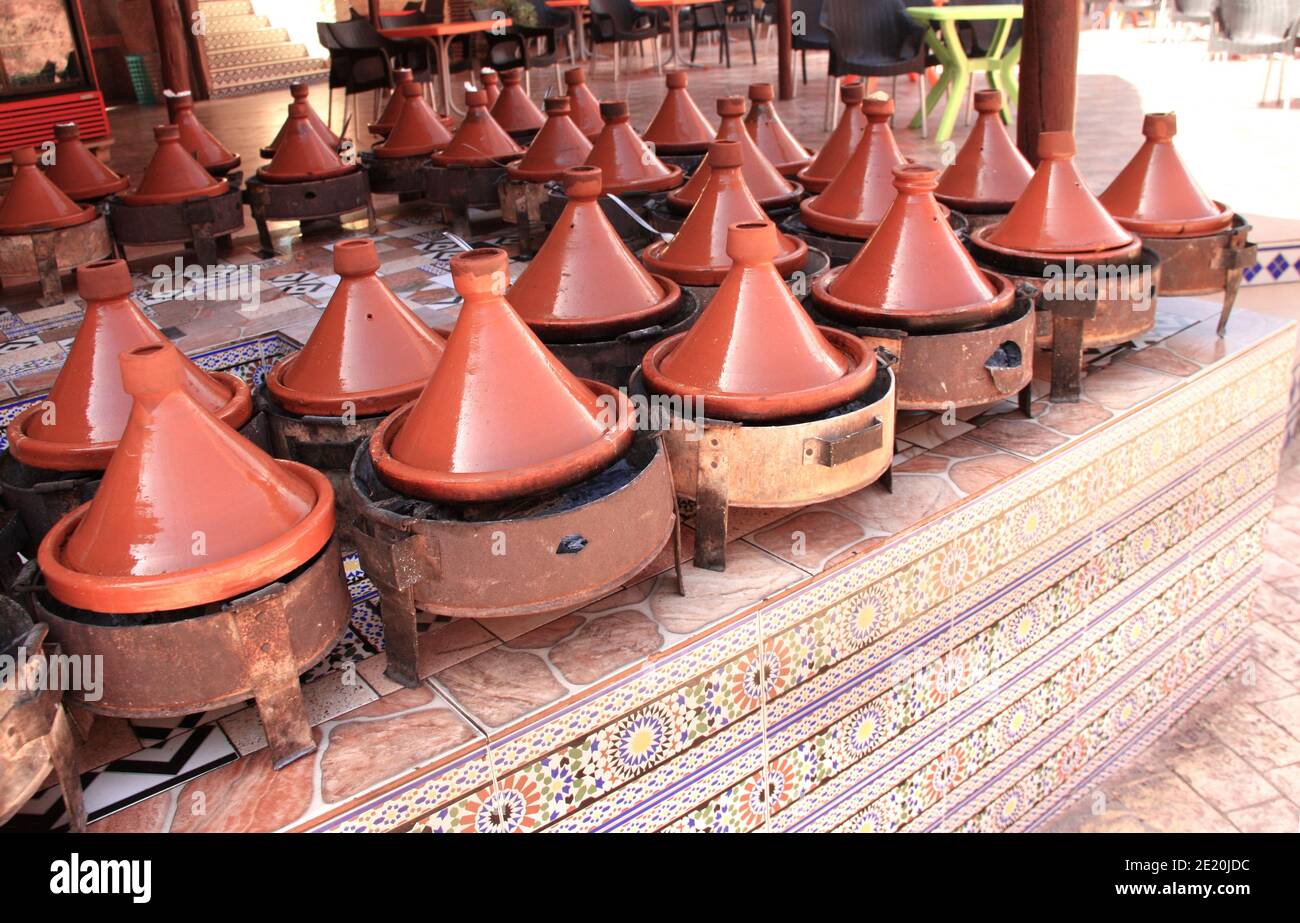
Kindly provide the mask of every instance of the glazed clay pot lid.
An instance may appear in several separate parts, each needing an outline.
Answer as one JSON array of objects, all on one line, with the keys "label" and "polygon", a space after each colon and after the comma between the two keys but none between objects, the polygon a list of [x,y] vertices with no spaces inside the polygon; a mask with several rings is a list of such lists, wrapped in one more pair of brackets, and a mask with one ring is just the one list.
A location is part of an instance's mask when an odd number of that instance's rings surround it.
[{"label": "glazed clay pot lid", "polygon": [[[85,393],[75,393],[76,408],[65,407],[47,427],[42,420],[47,402],[38,403],[17,416],[6,428],[11,454],[23,464],[42,469],[62,471],[100,471],[107,466],[129,417],[130,397],[122,390],[118,355],[120,346],[164,345],[168,349],[176,349],[129,299],[133,283],[124,260],[108,260],[85,264],[77,269],[78,292],[87,303],[86,316],[47,399],[57,406],[67,404],[64,390],[72,380],[86,381]],[[205,372],[182,357],[180,361],[189,393],[234,429],[245,425],[253,414],[250,388],[241,378],[228,372]],[[101,349],[111,350],[113,355],[103,355]]]},{"label": "glazed clay pot lid", "polygon": [[73,122],[55,123],[56,153],[55,162],[46,168],[46,176],[75,201],[96,200],[121,191],[130,186],[128,177],[119,175],[101,161],[81,142],[78,126]]},{"label": "glazed clay pot lid", "polygon": [[[310,87],[306,82],[296,81],[289,86],[293,101],[307,105],[307,117],[309,122],[324,142],[333,150],[337,150],[340,144],[340,137],[332,132],[309,103]],[[287,117],[270,145],[261,149],[260,153],[263,158],[268,160],[272,159],[280,142],[291,123],[291,119]],[[400,100],[400,94],[394,94],[394,98]],[[402,69],[394,70],[395,77]]]},{"label": "glazed clay pot lid", "polygon": [[500,94],[491,106],[491,115],[507,133],[520,133],[539,130],[545,121],[545,117],[527,94],[522,85],[522,72],[518,69],[511,69],[500,76],[503,84]]},{"label": "glazed clay pot lid", "polygon": [[436,368],[445,345],[376,275],[381,263],[372,239],[358,238],[335,243],[332,264],[341,281],[303,349],[280,360],[266,375],[266,388],[277,404],[292,413],[336,417],[349,411],[362,417],[387,413],[416,398]]},{"label": "glazed clay pot lid", "polygon": [[575,67],[564,71],[564,79],[566,87],[566,95],[570,101],[571,112],[570,116],[573,121],[589,140],[594,141],[604,127],[604,120],[600,114],[599,102],[586,84],[586,75],[584,67]]},{"label": "glazed clay pot lid", "polygon": [[358,164],[344,164],[334,149],[324,141],[310,124],[307,104],[294,102],[289,105],[289,120],[270,163],[259,168],[257,175],[263,182],[283,184],[310,182],[333,178],[356,172],[360,168]]},{"label": "glazed clay pot lid", "polygon": [[832,295],[830,289],[848,266],[838,266],[814,281],[812,289],[814,301],[820,311],[833,320],[857,326],[876,326],[891,329],[904,329],[916,333],[952,332],[980,327],[999,320],[1011,312],[1015,297],[1015,287],[1007,277],[989,270],[980,271],[996,292],[991,299],[953,306],[917,308],[883,308],[855,303]]},{"label": "glazed clay pot lid", "polygon": [[815,152],[802,144],[789,130],[773,107],[775,96],[774,87],[769,83],[754,83],[749,86],[750,109],[745,118],[745,128],[776,169],[784,176],[793,177],[812,162]]},{"label": "glazed clay pot lid", "polygon": [[667,93],[650,124],[642,134],[642,138],[653,145],[656,152],[671,155],[690,155],[704,153],[716,135],[716,131],[687,92],[688,76],[684,70],[669,70],[665,77]]},{"label": "glazed clay pot lid", "polygon": [[1177,130],[1175,114],[1170,112],[1146,114],[1143,126],[1144,144],[1098,199],[1123,227],[1144,236],[1167,238],[1204,236],[1226,229],[1233,221],[1234,213],[1226,206],[1205,196],[1186,169],[1172,142]]},{"label": "glazed clay pot lid", "polygon": [[0,234],[13,235],[30,233],[37,230],[64,228],[86,223],[96,218],[96,210],[90,206],[78,206],[36,167],[37,155],[33,147],[16,148],[12,154],[15,173],[14,180],[0,204]]},{"label": "glazed clay pot lid", "polygon": [[492,117],[487,108],[487,94],[484,90],[468,91],[465,96],[467,114],[446,148],[431,155],[430,160],[437,166],[489,167],[503,165],[522,156],[525,152]]},{"label": "glazed clay pot lid", "polygon": [[136,189],[131,192],[121,193],[119,198],[122,203],[131,206],[172,205],[199,198],[223,195],[230,189],[227,179],[216,179],[181,148],[179,141],[179,128],[171,124],[154,126],[157,148]]},{"label": "glazed clay pot lid", "polygon": [[513,179],[534,183],[542,183],[558,179],[566,169],[585,163],[593,145],[572,120],[570,100],[566,97],[548,97],[545,101],[547,120],[530,144],[523,158],[506,166],[507,174]]},{"label": "glazed clay pot lid", "polygon": [[166,96],[169,120],[180,129],[180,142],[183,149],[192,154],[204,168],[214,175],[223,176],[240,165],[241,157],[228,149],[201,123],[193,109],[193,98],[188,90]]},{"label": "glazed clay pot lid", "polygon": [[819,193],[832,182],[852,153],[867,127],[867,119],[861,108],[866,89],[861,81],[841,85],[840,94],[845,110],[830,138],[809,164],[797,173],[795,177],[810,193]]},{"label": "glazed clay pot lid", "polygon": [[[378,120],[369,124],[367,128],[374,135],[383,137],[388,135],[396,123],[399,114],[404,103],[404,97],[401,91],[403,85],[412,81],[412,72],[410,68],[393,68],[394,87],[385,107]],[[273,153],[274,143],[271,147]]]},{"label": "glazed clay pot lid", "polygon": [[714,418],[757,421],[803,417],[843,405],[867,390],[877,372],[873,351],[858,336],[814,324],[791,293],[771,260],[777,251],[777,231],[769,221],[736,222],[728,228],[727,249],[733,265],[724,282],[691,329],[654,344],[642,359],[642,375],[653,392],[702,398],[706,412]]},{"label": "glazed clay pot lid", "polygon": [[[634,418],[626,393],[605,384],[578,379],[555,359],[503,297],[508,280],[508,259],[501,249],[479,249],[452,256],[453,282],[465,301],[438,368],[419,398],[388,417],[372,435],[369,452],[381,480],[405,495],[456,503],[481,503],[533,495],[574,484],[615,462],[632,443]],[[413,421],[412,437],[406,438],[407,421]]]},{"label": "glazed clay pot lid", "polygon": [[564,170],[563,181],[568,203],[544,243],[508,292],[507,299],[533,331],[547,342],[589,341],[640,329],[667,319],[677,310],[682,296],[678,284],[663,276],[646,272],[620,238],[597,201],[603,187],[600,168],[583,165]]},{"label": "glazed clay pot lid", "polygon": [[1074,163],[1075,143],[1071,132],[1054,131],[1040,133],[1038,147],[1040,163],[1024,193],[1003,220],[978,228],[970,237],[976,245],[1010,257],[1077,254],[1099,254],[1122,250],[1140,242],[1114,220],[1088,188]]},{"label": "glazed clay pot lid", "polygon": [[120,450],[108,466],[94,499],[61,518],[40,544],[37,559],[50,594],[67,605],[91,611],[128,614],[178,610],[215,603],[271,584],[310,560],[332,537],[335,521],[332,489],[326,476],[302,464],[271,458],[206,411],[184,392],[179,358],[164,347],[155,343],[122,354],[123,384],[136,401]]},{"label": "glazed clay pot lid", "polygon": [[682,184],[683,172],[680,166],[664,164],[630,127],[627,102],[623,100],[601,102],[601,114],[606,123],[585,163],[600,168],[604,179],[604,193],[617,195],[646,194],[673,189]]},{"label": "glazed clay pot lid", "polygon": [[[744,125],[745,101],[743,97],[731,96],[717,99],[717,111],[721,119],[715,141],[735,141],[742,146],[742,166],[750,193],[763,209],[773,210],[793,205],[803,196],[803,187],[780,174],[757,146]],[[668,195],[667,200],[670,207],[679,212],[688,212],[698,199],[708,181],[711,158],[707,157],[684,186]]]},{"label": "glazed clay pot lid", "polygon": [[957,154],[956,160],[945,170],[940,180],[936,198],[950,207],[973,214],[1005,213],[1012,208],[1032,177],[1033,169],[1014,144],[1001,121],[1002,95],[999,90],[978,90],[974,95],[974,108],[979,113],[975,127]]},{"label": "glazed clay pot lid", "polygon": [[385,140],[373,148],[374,156],[381,159],[391,159],[413,157],[422,157],[447,146],[451,139],[451,134],[423,99],[419,85],[410,80],[401,85],[399,92],[406,98],[395,124]]}]

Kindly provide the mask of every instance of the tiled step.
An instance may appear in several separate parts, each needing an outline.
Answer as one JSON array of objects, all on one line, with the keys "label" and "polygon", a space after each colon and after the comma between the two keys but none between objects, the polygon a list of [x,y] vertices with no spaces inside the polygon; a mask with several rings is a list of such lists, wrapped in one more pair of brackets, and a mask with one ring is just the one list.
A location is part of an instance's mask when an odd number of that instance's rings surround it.
[{"label": "tiled step", "polygon": [[320,59],[302,59],[304,60],[273,65],[240,68],[229,71],[219,80],[214,72],[212,92],[213,97],[224,97],[244,95],[271,89],[281,88],[296,80],[313,81],[326,79],[328,72],[328,63]]},{"label": "tiled step", "polygon": [[307,48],[300,44],[286,42],[282,43],[246,47],[217,52],[210,52],[208,58],[210,70],[214,73],[225,70],[292,60],[300,61],[308,58]]},{"label": "tiled step", "polygon": [[268,17],[250,14],[218,16],[210,15],[205,18],[204,27],[206,36],[245,32],[268,28],[270,24]]},{"label": "tiled step", "polygon": [[286,43],[289,39],[288,31],[281,28],[262,28],[245,32],[215,33],[208,33],[203,36],[205,46],[209,54],[240,48]]},{"label": "tiled step", "polygon": [[253,3],[249,0],[199,0],[199,10],[209,16],[250,15],[255,13]]}]

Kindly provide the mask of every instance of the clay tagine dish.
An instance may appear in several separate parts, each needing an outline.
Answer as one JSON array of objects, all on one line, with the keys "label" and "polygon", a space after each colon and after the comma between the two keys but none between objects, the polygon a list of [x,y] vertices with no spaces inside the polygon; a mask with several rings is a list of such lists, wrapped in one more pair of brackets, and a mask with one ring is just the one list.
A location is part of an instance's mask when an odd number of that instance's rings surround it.
[{"label": "clay tagine dish", "polygon": [[[937,199],[949,207],[969,216],[1005,215],[1027,187],[1034,170],[1014,143],[1001,119],[1002,95],[999,90],[979,90],[974,93],[974,107],[977,113],[976,123],[953,161],[942,174],[936,194]],[[988,223],[997,219],[981,217],[978,223]]]},{"label": "clay tagine dish", "polygon": [[38,168],[36,149],[23,146],[12,151],[14,178],[0,204],[0,234],[8,235],[29,234],[35,231],[65,228],[87,223],[95,219],[97,213],[93,207],[76,203]]},{"label": "clay tagine dish", "polygon": [[464,119],[445,148],[430,157],[436,166],[487,167],[501,166],[522,156],[524,151],[495,120],[488,110],[485,91],[472,91],[465,94],[467,112]]},{"label": "clay tagine dish", "polygon": [[[758,147],[744,126],[745,100],[739,96],[718,98],[717,110],[721,120],[716,137],[720,141],[734,141],[740,143],[745,182],[752,196],[765,210],[776,211],[791,206],[798,202],[804,191],[799,184],[790,182],[781,175]],[[688,212],[700,196],[708,180],[711,163],[707,157],[684,186],[668,195],[667,204],[680,213]]]},{"label": "clay tagine dish", "polygon": [[[657,241],[645,248],[640,257],[648,268],[683,285],[700,286],[718,286],[731,270],[732,262],[728,247],[728,230],[732,224],[768,221],[767,216],[748,188],[743,171],[743,143],[720,139],[711,143],[706,160],[708,175],[697,201],[671,241]],[[808,262],[809,248],[801,239],[778,233],[774,262],[783,277],[802,270]]]},{"label": "clay tagine dish", "polygon": [[345,164],[336,151],[325,141],[312,126],[308,115],[309,107],[303,103],[289,103],[289,118],[282,132],[272,161],[257,170],[258,179],[267,183],[301,183],[325,180],[355,172],[359,169],[358,164]]},{"label": "clay tagine dish", "polygon": [[70,198],[78,202],[94,202],[128,188],[129,179],[116,173],[96,157],[80,139],[80,132],[75,122],[62,122],[54,125],[55,142],[54,161],[45,167],[45,175]]},{"label": "clay tagine dish", "polygon": [[749,86],[750,107],[744,119],[745,128],[760,150],[783,176],[793,178],[813,161],[814,152],[802,145],[782,121],[774,106],[775,92],[771,83],[754,83]]},{"label": "clay tagine dish", "polygon": [[163,343],[130,348],[120,356],[122,388],[134,399],[127,424],[94,498],[61,518],[44,538],[36,555],[46,590],[32,594],[37,613],[66,653],[103,658],[105,681],[99,699],[81,702],[93,712],[152,718],[204,711],[253,697],[266,730],[273,765],[278,768],[315,749],[296,677],[325,655],[345,629],[350,606],[336,539],[332,489],[325,476],[301,464],[273,459],[222,422],[190,394],[183,357]]},{"label": "clay tagine dish", "polygon": [[1173,142],[1177,127],[1174,113],[1146,114],[1143,125],[1144,141],[1136,154],[1098,199],[1123,227],[1142,236],[1143,243],[1161,257],[1160,295],[1195,295],[1225,292],[1218,333],[1223,336],[1245,270],[1256,263],[1257,247],[1248,240],[1250,225],[1228,207],[1207,197],[1184,166]]},{"label": "clay tagine dish", "polygon": [[422,97],[420,86],[412,80],[399,85],[397,93],[404,99],[392,128],[383,141],[375,146],[373,150],[375,158],[388,159],[423,157],[443,148],[450,143],[452,135]]},{"label": "clay tagine dish", "polygon": [[893,447],[894,398],[893,377],[868,344],[852,333],[814,324],[786,284],[773,261],[780,249],[779,234],[769,220],[732,223],[726,237],[731,266],[719,289],[692,328],[651,346],[632,382],[632,390],[681,399],[682,412],[673,411],[664,432],[677,494],[696,501],[696,566],[724,569],[728,507],[786,507],[840,497],[887,475]]},{"label": "clay tagine dish", "polygon": [[811,193],[815,194],[824,190],[839,173],[850,158],[867,129],[868,122],[863,109],[865,86],[861,81],[841,83],[840,97],[844,110],[836,127],[824,145],[811,162],[797,173],[795,178]]},{"label": "clay tagine dish", "polygon": [[564,71],[565,93],[570,102],[570,117],[584,135],[593,142],[599,135],[604,126],[604,120],[600,113],[599,101],[587,85],[585,67],[575,67]]},{"label": "clay tagine dish", "polygon": [[583,164],[591,153],[592,144],[571,118],[571,103],[567,97],[550,97],[545,100],[546,121],[529,146],[523,158],[508,165],[505,170],[511,179],[523,182],[542,183],[557,179],[567,168]]},{"label": "clay tagine dish", "polygon": [[471,234],[469,208],[496,210],[502,208],[501,187],[506,178],[505,167],[526,153],[495,120],[488,110],[485,90],[467,91],[465,98],[467,113],[446,147],[430,156],[429,162],[424,168],[424,197],[432,205],[442,210],[444,219],[459,235]]},{"label": "clay tagine dish", "polygon": [[135,190],[119,195],[120,203],[130,206],[175,205],[194,199],[226,195],[229,190],[228,180],[221,178],[215,178],[181,147],[179,127],[175,125],[156,125],[154,129],[156,149]]},{"label": "clay tagine dish", "polygon": [[193,98],[189,91],[165,95],[170,122],[178,127],[181,148],[195,159],[213,176],[224,176],[240,165],[240,157],[229,150],[202,125],[193,109]]},{"label": "clay tagine dish", "polygon": [[516,140],[528,143],[545,123],[545,116],[532,101],[523,85],[523,69],[511,69],[501,74],[501,92],[491,106],[491,115],[501,127]]},{"label": "clay tagine dish", "polygon": [[680,186],[683,180],[683,172],[681,166],[664,164],[650,147],[635,132],[629,123],[628,105],[625,100],[601,102],[601,114],[606,123],[585,163],[602,171],[605,193],[619,195],[642,195],[665,191]]},{"label": "clay tagine dish", "polygon": [[669,70],[665,76],[667,92],[655,116],[642,134],[642,139],[653,145],[655,152],[661,155],[701,155],[707,152],[708,145],[717,136],[717,131],[697,106],[687,90],[688,76],[684,70]]},{"label": "clay tagine dish", "polygon": [[[367,126],[371,134],[381,138],[387,137],[395,125],[405,101],[406,97],[402,90],[405,84],[413,82],[413,75],[410,68],[397,67],[393,69],[393,87],[383,111],[378,119]],[[449,127],[445,121],[443,127]],[[268,156],[264,151],[264,156]]]}]

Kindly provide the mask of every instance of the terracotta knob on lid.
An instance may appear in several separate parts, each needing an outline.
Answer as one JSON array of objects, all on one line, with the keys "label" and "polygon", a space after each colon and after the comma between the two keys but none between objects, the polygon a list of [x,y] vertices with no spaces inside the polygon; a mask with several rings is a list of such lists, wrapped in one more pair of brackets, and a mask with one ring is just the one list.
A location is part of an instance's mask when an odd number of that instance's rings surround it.
[{"label": "terracotta knob on lid", "polygon": [[0,234],[23,234],[38,230],[69,227],[90,222],[97,215],[93,207],[77,205],[36,166],[38,158],[35,148],[22,147],[13,150],[14,179],[0,204]]},{"label": "terracotta knob on lid", "polygon": [[687,87],[688,83],[688,79],[687,74],[683,71],[670,71],[666,72],[666,86],[670,89],[683,89]]},{"label": "terracotta knob on lid", "polygon": [[80,297],[87,302],[129,297],[133,290],[133,285],[129,269],[125,260],[113,259],[93,262],[77,267],[76,272],[77,291]]}]

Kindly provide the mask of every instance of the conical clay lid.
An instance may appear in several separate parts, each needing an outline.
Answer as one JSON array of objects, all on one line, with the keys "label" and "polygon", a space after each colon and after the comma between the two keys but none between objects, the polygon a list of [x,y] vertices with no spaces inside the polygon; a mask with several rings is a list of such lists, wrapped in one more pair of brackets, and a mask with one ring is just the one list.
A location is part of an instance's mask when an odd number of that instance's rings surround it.
[{"label": "conical clay lid", "polygon": [[645,327],[669,317],[676,311],[681,295],[679,286],[669,279],[648,273],[621,239],[597,201],[603,187],[599,168],[579,165],[564,172],[563,179],[567,205],[540,249],[510,289],[507,300],[534,332],[548,342],[595,339]]},{"label": "conical clay lid", "polygon": [[979,325],[1010,311],[1014,292],[1007,279],[980,270],[953,231],[934,196],[939,171],[922,165],[910,164],[894,167],[893,175],[897,196],[872,236],[849,264],[814,280],[813,297],[821,310],[836,320],[859,325],[875,325],[916,330],[944,327],[955,329]]},{"label": "conical clay lid", "polygon": [[892,98],[872,97],[864,100],[863,106],[868,122],[868,128],[844,168],[822,193],[800,204],[801,218],[808,227],[830,234],[864,240],[870,237],[894,199],[893,169],[907,162],[900,151],[888,122],[895,108]]},{"label": "conical clay lid", "polygon": [[379,158],[396,158],[422,156],[446,147],[450,143],[452,135],[422,97],[420,86],[411,80],[400,86],[399,90],[406,100],[399,113],[396,124],[386,139],[374,148],[374,155]]},{"label": "conical clay lid", "polygon": [[485,91],[467,91],[465,98],[467,113],[447,147],[431,156],[432,163],[442,166],[460,165],[472,167],[486,167],[511,161],[522,155],[524,151],[493,118],[487,108],[487,101]]},{"label": "conical clay lid", "polygon": [[667,71],[666,77],[667,93],[652,121],[642,134],[642,139],[654,145],[655,152],[669,155],[702,153],[706,151],[709,143],[716,137],[717,131],[704,115],[687,91],[688,77],[685,71]]},{"label": "conical clay lid", "polygon": [[[732,266],[727,247],[729,229],[732,224],[768,221],[766,214],[747,188],[742,168],[743,149],[741,141],[716,141],[711,143],[705,163],[712,165],[708,179],[697,201],[671,242],[656,241],[642,251],[642,260],[650,269],[685,285],[718,285]],[[801,239],[778,233],[778,254],[774,262],[783,276],[803,268],[807,258],[807,245]]]},{"label": "conical clay lid", "polygon": [[396,123],[405,100],[402,88],[404,84],[412,82],[412,73],[411,68],[393,68],[393,89],[382,113],[376,121],[368,125],[368,130],[374,135],[385,137],[391,132]]},{"label": "conical clay lid", "polygon": [[445,347],[444,341],[418,318],[376,274],[381,264],[372,239],[349,239],[335,244],[333,266],[341,281],[303,349],[279,362],[266,377],[267,389],[282,408],[297,414],[340,416],[350,410],[354,415],[367,416],[386,413],[417,397],[435,369]]},{"label": "conical clay lid", "polygon": [[131,300],[132,282],[125,260],[110,260],[83,265],[77,269],[78,293],[86,304],[83,320],[47,399],[18,416],[7,426],[10,451],[19,461],[36,468],[65,471],[101,470],[107,466],[130,415],[132,397],[123,388],[119,359],[123,351],[152,344],[177,353],[184,387],[193,398],[233,428],[243,426],[252,416],[252,400],[248,385],[235,374],[204,372],[181,354]]},{"label": "conical clay lid", "polygon": [[587,165],[598,167],[602,172],[605,193],[618,195],[651,193],[675,188],[682,183],[682,169],[676,165],[666,166],[635,132],[630,125],[626,100],[601,102],[601,113],[606,123],[586,161]]},{"label": "conical clay lid", "polygon": [[793,177],[812,161],[812,153],[798,141],[781,119],[774,106],[775,92],[771,83],[756,83],[749,86],[750,107],[744,121],[746,129],[760,150],[783,176]]},{"label": "conical clay lid", "polygon": [[578,379],[563,367],[528,328],[503,297],[509,279],[506,253],[498,249],[479,249],[451,257],[453,282],[465,301],[437,369],[418,399],[390,416],[372,436],[371,455],[378,473],[390,487],[408,495],[453,502],[485,502],[530,495],[575,483],[612,463],[629,447],[633,433],[626,397],[611,387]]},{"label": "conical clay lid", "polygon": [[572,120],[570,102],[567,97],[550,97],[545,100],[547,120],[530,144],[523,158],[507,167],[508,174],[513,178],[528,182],[541,183],[556,179],[567,168],[583,164],[592,149],[592,144]]},{"label": "conical clay lid", "polygon": [[1102,205],[1126,228],[1145,236],[1166,237],[1197,236],[1221,230],[1232,223],[1233,213],[1205,195],[1185,167],[1173,143],[1176,132],[1175,113],[1154,113],[1145,116],[1143,127],[1145,141],[1139,150],[1099,198]]},{"label": "conical clay lid", "polygon": [[522,70],[512,69],[501,74],[502,86],[500,94],[491,107],[491,115],[505,131],[512,134],[534,131],[540,128],[545,120],[545,116],[532,101],[522,85]]},{"label": "conical clay lid", "polygon": [[45,174],[57,186],[74,201],[93,201],[123,190],[130,184],[128,178],[117,174],[95,156],[80,139],[79,129],[74,122],[55,123],[54,130],[56,141],[54,162],[46,167]]},{"label": "conical clay lid", "polygon": [[293,183],[320,180],[344,175],[359,170],[358,164],[344,164],[335,149],[325,142],[311,125],[307,114],[308,106],[296,102],[289,105],[289,121],[271,162],[257,170],[258,179],[273,183]]},{"label": "conical clay lid", "polygon": [[38,560],[50,594],[68,605],[100,612],[141,613],[176,610],[220,601],[269,585],[311,559],[332,537],[334,524],[333,493],[325,476],[301,464],[273,459],[197,403],[187,389],[187,374],[180,353],[159,343],[134,348],[121,356],[122,385],[134,400],[126,428],[93,500],[59,520],[39,546]]},{"label": "conical clay lid", "polygon": [[1125,247],[1133,242],[1134,236],[1116,222],[1087,187],[1074,162],[1075,146],[1072,132],[1056,131],[1039,134],[1039,165],[1026,189],[1004,220],[996,224],[977,229],[980,240],[1000,250],[1018,253],[1088,253]]},{"label": "conical clay lid", "polygon": [[799,171],[796,178],[811,193],[821,192],[837,176],[849,159],[867,129],[868,122],[862,107],[865,91],[862,81],[841,84],[840,95],[845,109],[833,133],[809,165]]},{"label": "conical clay lid", "polygon": [[154,130],[157,147],[136,189],[120,195],[121,202],[129,206],[138,206],[180,203],[191,199],[224,195],[229,189],[228,180],[215,178],[180,147],[179,130],[176,125],[157,125]]},{"label": "conical clay lid", "polygon": [[564,71],[565,85],[571,108],[570,117],[588,139],[594,141],[604,127],[604,120],[600,113],[599,101],[587,86],[585,69],[580,66]]},{"label": "conical clay lid", "polygon": [[974,95],[974,107],[978,114],[975,126],[957,154],[956,160],[942,173],[936,194],[938,199],[950,207],[975,213],[1006,212],[1011,208],[1027,186],[1033,174],[1033,169],[1014,143],[1001,120],[1002,94],[997,90],[979,90]]},{"label": "conical clay lid", "polygon": [[38,230],[68,227],[89,222],[95,218],[95,208],[76,204],[37,167],[37,154],[33,147],[16,148],[12,154],[14,178],[0,205],[0,234],[24,234]]},{"label": "conical clay lid", "polygon": [[[340,137],[332,132],[309,103],[310,87],[306,82],[296,81],[290,84],[291,101],[305,105],[308,120],[316,132],[331,150],[338,150],[340,143]],[[291,124],[291,119],[287,117],[271,144],[261,150],[261,155],[266,159],[272,159],[285,132]],[[394,79],[400,83],[403,71],[407,75],[406,79],[410,79],[410,69],[396,68],[394,72]],[[393,107],[393,98],[400,98],[396,92],[389,102],[389,108]]]},{"label": "conical clay lid", "polygon": [[240,157],[229,150],[202,125],[193,109],[193,99],[188,90],[166,97],[170,121],[179,128],[181,148],[192,156],[207,170],[215,176],[221,176],[240,165]]},{"label": "conical clay lid", "polygon": [[[745,182],[751,194],[762,207],[768,209],[784,207],[797,201],[802,189],[784,178],[758,148],[744,126],[745,101],[741,96],[718,98],[717,110],[722,119],[715,140],[737,141],[741,146]],[[699,197],[708,180],[710,165],[707,158],[683,187],[668,196],[669,204],[682,211],[689,210]]]},{"label": "conical clay lid", "polygon": [[772,261],[779,248],[776,228],[767,220],[734,224],[728,230],[727,250],[734,263],[711,301],[690,330],[660,342],[648,351],[641,367],[648,386],[655,392],[702,397],[707,415],[740,420],[776,419],[816,413],[844,403],[864,392],[874,378],[875,364],[862,339],[816,326],[790,291]]}]

